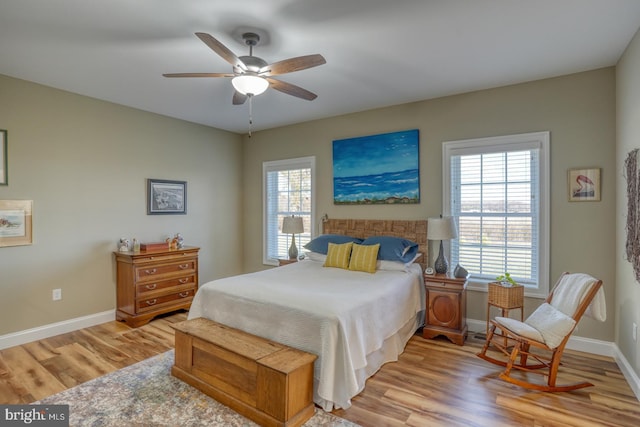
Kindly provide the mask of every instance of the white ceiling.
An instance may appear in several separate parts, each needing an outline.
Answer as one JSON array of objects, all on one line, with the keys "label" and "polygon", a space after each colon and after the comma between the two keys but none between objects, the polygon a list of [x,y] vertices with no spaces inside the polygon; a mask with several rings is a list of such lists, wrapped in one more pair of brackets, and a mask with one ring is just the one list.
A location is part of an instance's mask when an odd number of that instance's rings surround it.
[{"label": "white ceiling", "polygon": [[319,53],[327,59],[326,65],[276,77],[316,93],[319,98],[308,102],[271,89],[253,100],[253,131],[348,113],[572,73],[614,65],[640,26],[640,0],[231,0],[0,0],[0,73],[132,107],[240,133],[248,132],[248,103],[239,107],[231,104],[233,90],[229,78],[199,78],[167,79],[162,73],[193,72],[231,72],[231,67],[193,34],[198,31],[211,34],[239,56],[248,54],[248,50],[238,35],[248,29],[259,30],[265,40],[253,52],[270,63],[291,57]]}]

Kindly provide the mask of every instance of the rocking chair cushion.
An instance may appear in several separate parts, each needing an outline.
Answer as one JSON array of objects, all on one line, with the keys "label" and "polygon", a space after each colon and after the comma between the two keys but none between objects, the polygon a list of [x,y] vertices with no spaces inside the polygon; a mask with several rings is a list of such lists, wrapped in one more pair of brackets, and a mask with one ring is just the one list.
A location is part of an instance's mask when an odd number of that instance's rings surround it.
[{"label": "rocking chair cushion", "polygon": [[520,336],[534,340],[544,344],[544,339],[538,330],[527,324],[511,318],[503,317],[495,317],[494,320],[499,326],[503,326],[510,331]]},{"label": "rocking chair cushion", "polygon": [[567,335],[571,333],[576,323],[574,319],[568,316],[547,303],[542,303],[525,321],[526,324],[536,329],[541,334],[544,339],[543,341],[549,348],[553,349],[559,346]]}]

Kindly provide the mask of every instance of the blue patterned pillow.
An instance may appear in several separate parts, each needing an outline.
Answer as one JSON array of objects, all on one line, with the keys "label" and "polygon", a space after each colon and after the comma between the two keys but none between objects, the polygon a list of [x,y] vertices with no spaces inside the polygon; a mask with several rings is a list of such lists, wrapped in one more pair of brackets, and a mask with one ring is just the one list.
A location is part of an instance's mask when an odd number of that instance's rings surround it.
[{"label": "blue patterned pillow", "polygon": [[410,262],[415,258],[418,253],[418,243],[405,239],[389,236],[370,236],[362,242],[362,245],[371,245],[380,244],[380,248],[378,252],[378,259],[390,261],[400,261],[404,263]]},{"label": "blue patterned pillow", "polygon": [[312,252],[320,253],[326,255],[328,251],[328,243],[340,244],[352,242],[358,244],[362,243],[362,239],[355,238],[350,236],[330,234],[326,234],[317,237],[304,245],[304,248]]}]

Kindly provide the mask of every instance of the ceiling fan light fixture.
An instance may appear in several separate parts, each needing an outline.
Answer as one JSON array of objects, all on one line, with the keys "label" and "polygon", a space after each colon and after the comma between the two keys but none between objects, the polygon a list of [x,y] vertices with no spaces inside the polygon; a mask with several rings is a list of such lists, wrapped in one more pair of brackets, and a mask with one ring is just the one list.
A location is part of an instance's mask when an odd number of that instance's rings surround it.
[{"label": "ceiling fan light fixture", "polygon": [[247,74],[242,74],[244,75],[237,76],[232,79],[232,84],[237,91],[244,95],[250,95],[255,96],[264,93],[269,86],[269,82],[265,79],[261,77],[253,75]]}]

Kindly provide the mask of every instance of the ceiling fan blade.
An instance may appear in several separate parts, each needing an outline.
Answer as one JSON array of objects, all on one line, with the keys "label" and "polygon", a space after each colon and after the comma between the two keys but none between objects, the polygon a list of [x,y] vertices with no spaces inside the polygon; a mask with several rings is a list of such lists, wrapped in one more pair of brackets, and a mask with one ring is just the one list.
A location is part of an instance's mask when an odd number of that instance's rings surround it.
[{"label": "ceiling fan blade", "polygon": [[262,67],[259,72],[260,75],[267,76],[278,75],[293,72],[310,68],[327,63],[325,59],[321,54],[305,55],[284,60]]},{"label": "ceiling fan blade", "polygon": [[162,75],[165,77],[219,77],[233,77],[236,75],[229,73],[168,73]]},{"label": "ceiling fan blade", "polygon": [[199,38],[209,47],[220,56],[228,62],[234,67],[236,67],[246,71],[247,69],[246,65],[230,50],[220,42],[208,33],[197,32],[196,35]]},{"label": "ceiling fan blade", "polygon": [[237,91],[234,91],[234,93],[232,101],[233,105],[243,105],[247,98],[247,96]]},{"label": "ceiling fan blade", "polygon": [[298,86],[278,80],[271,78],[266,78],[272,88],[281,92],[303,99],[311,101],[318,97],[317,95]]}]

